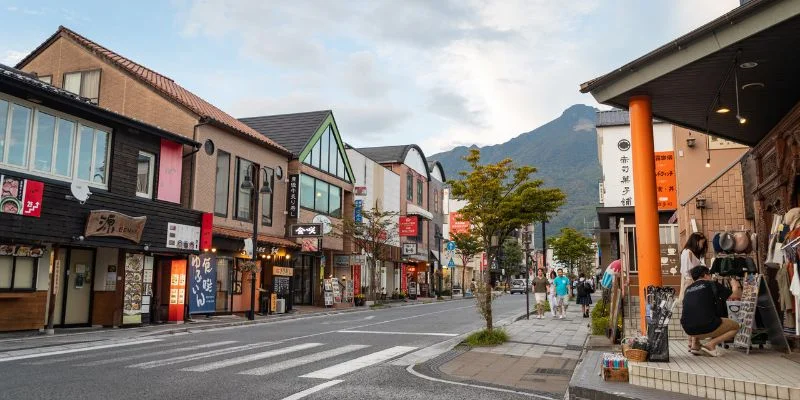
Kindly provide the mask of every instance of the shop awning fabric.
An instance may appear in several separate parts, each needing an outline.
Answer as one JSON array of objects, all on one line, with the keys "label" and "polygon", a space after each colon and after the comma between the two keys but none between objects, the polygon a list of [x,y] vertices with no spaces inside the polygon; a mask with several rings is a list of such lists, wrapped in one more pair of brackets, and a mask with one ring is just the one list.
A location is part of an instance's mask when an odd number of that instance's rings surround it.
[{"label": "shop awning fabric", "polygon": [[[677,125],[751,146],[758,144],[800,100],[800,76],[797,72],[800,58],[800,2],[789,0],[752,0],[711,22],[605,75],[581,84],[580,91],[591,94],[598,102],[627,110],[631,96],[647,95],[651,96],[653,117]],[[735,75],[738,75],[740,114],[747,119],[746,124],[739,124],[736,118],[736,94]],[[716,114],[718,96],[721,104],[726,106],[732,111],[726,114]]]},{"label": "shop awning fabric", "polygon": [[406,215],[415,215],[423,218],[429,220],[433,220],[433,214],[426,210],[420,207],[416,206],[412,204],[408,204],[407,207]]},{"label": "shop awning fabric", "polygon": [[[252,237],[252,232],[247,232],[235,229],[215,226],[213,228],[213,234],[216,235],[228,238],[237,239],[244,239]],[[291,247],[296,248],[301,246],[299,244],[289,240],[263,234],[258,234],[258,243],[267,243],[273,245],[284,247]]]}]

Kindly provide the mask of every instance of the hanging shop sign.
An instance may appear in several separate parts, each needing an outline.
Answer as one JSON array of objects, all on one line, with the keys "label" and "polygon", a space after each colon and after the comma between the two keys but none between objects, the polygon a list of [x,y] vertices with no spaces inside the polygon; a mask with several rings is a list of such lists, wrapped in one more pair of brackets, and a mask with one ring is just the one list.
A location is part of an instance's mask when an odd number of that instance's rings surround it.
[{"label": "hanging shop sign", "polygon": [[216,260],[214,256],[210,254],[202,254],[198,256],[194,255],[189,256],[191,268],[189,272],[190,276],[190,287],[189,314],[202,313],[214,313],[216,308],[216,293],[217,277]]},{"label": "hanging shop sign", "polygon": [[299,174],[292,174],[288,176],[289,180],[287,196],[287,206],[288,216],[291,218],[297,218],[299,210]]},{"label": "hanging shop sign", "polygon": [[128,324],[134,324],[141,323],[141,319],[143,288],[144,254],[126,254],[125,263],[125,273],[123,307],[123,323]]},{"label": "hanging shop sign", "polygon": [[173,322],[178,322],[183,321],[183,317],[184,305],[186,301],[186,278],[187,266],[186,260],[172,260],[171,264],[170,287],[168,314],[168,321]]},{"label": "hanging shop sign", "polygon": [[212,243],[213,239],[213,213],[203,213],[201,218],[200,239],[200,249],[203,249],[203,251],[208,251],[213,247]]},{"label": "hanging shop sign", "polygon": [[105,210],[96,210],[90,212],[87,222],[84,235],[87,237],[121,237],[139,244],[146,223],[147,217],[131,217],[118,212]]},{"label": "hanging shop sign", "polygon": [[158,190],[157,195],[158,199],[175,203],[180,203],[183,154],[183,145],[165,139],[161,139],[159,158]]},{"label": "hanging shop sign", "polygon": [[350,256],[348,255],[334,255],[334,265],[340,267],[344,267],[349,266],[350,262]]},{"label": "hanging shop sign", "polygon": [[0,175],[0,213],[4,213],[20,215],[40,218],[44,187],[44,183],[37,181],[24,179],[8,175]]},{"label": "hanging shop sign", "polygon": [[294,275],[293,272],[293,268],[289,267],[285,267],[273,266],[273,275],[276,276],[285,276],[290,277]]},{"label": "hanging shop sign", "polygon": [[457,212],[452,212],[449,216],[450,229],[450,233],[457,234],[466,234],[470,232],[471,225],[468,220],[464,220],[461,214]]},{"label": "hanging shop sign", "polygon": [[42,257],[45,251],[44,247],[37,246],[23,245],[0,245],[0,256],[7,256],[28,257],[37,258]]},{"label": "hanging shop sign", "polygon": [[655,152],[655,168],[658,210],[673,210],[677,209],[677,191],[674,152],[670,151],[663,152]]},{"label": "hanging shop sign", "polygon": [[200,249],[201,227],[172,223],[168,223],[167,248],[172,248],[196,251]]},{"label": "hanging shop sign", "polygon": [[357,196],[367,196],[367,190],[368,192],[367,186],[355,186],[354,189],[354,195]]},{"label": "hanging shop sign", "polygon": [[322,237],[323,229],[323,224],[319,223],[309,223],[307,224],[292,224],[290,227],[290,232],[293,237]]},{"label": "hanging shop sign", "polygon": [[354,294],[356,295],[361,294],[361,265],[353,265],[353,276]]},{"label": "hanging shop sign", "polygon": [[399,236],[404,237],[413,237],[418,236],[418,229],[417,216],[401,216],[399,219]]},{"label": "hanging shop sign", "polygon": [[319,251],[319,240],[321,239],[315,238],[307,238],[303,239],[302,238],[301,249],[302,252],[310,253]]},{"label": "hanging shop sign", "polygon": [[354,200],[354,222],[357,223],[362,223],[363,221],[363,217],[362,213],[363,209],[363,200]]},{"label": "hanging shop sign", "polygon": [[406,256],[409,255],[416,255],[417,253],[417,243],[403,243],[402,250],[402,255]]}]

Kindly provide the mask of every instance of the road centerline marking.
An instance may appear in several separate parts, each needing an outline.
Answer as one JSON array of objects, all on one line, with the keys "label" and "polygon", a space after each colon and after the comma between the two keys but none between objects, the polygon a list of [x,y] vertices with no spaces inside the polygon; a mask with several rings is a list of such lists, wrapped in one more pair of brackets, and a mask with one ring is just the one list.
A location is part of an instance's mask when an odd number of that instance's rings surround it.
[{"label": "road centerline marking", "polygon": [[333,379],[345,374],[373,365],[386,361],[416,349],[416,347],[404,346],[396,346],[384,350],[373,353],[354,359],[301,376],[301,377],[308,378]]},{"label": "road centerline marking", "polygon": [[336,333],[353,333],[376,334],[399,335],[436,336],[453,337],[458,336],[458,334],[446,333],[424,332],[410,332],[388,331],[378,331],[356,330],[341,330]]},{"label": "road centerline marking", "polygon": [[315,393],[343,382],[343,380],[332,380],[327,382],[326,382],[305,390],[284,398],[283,400],[298,400],[303,398],[311,394]]}]

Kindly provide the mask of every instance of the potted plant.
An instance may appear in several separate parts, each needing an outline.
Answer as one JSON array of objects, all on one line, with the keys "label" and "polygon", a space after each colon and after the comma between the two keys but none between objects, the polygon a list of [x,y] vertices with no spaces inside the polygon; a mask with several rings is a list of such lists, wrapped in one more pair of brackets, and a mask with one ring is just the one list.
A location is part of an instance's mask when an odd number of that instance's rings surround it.
[{"label": "potted plant", "polygon": [[354,305],[357,306],[364,306],[365,302],[365,298],[366,298],[364,294],[359,294],[354,296]]}]

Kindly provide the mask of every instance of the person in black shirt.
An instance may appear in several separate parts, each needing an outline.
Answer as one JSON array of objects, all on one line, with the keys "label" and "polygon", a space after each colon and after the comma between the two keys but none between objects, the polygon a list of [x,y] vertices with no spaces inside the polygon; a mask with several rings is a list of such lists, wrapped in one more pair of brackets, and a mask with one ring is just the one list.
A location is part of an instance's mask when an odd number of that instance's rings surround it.
[{"label": "person in black shirt", "polygon": [[[691,269],[690,273],[694,283],[687,287],[684,293],[682,314],[680,322],[685,332],[689,335],[692,342],[692,352],[696,354],[701,353],[716,357],[718,354],[716,349],[717,345],[734,338],[739,328],[739,324],[733,320],[726,318],[726,300],[730,297],[737,298],[741,297],[741,287],[735,279],[731,279],[731,289],[711,279],[710,270],[704,266],[698,266]],[[702,347],[699,340],[710,338]]]}]

